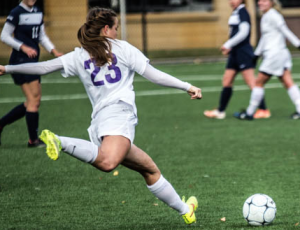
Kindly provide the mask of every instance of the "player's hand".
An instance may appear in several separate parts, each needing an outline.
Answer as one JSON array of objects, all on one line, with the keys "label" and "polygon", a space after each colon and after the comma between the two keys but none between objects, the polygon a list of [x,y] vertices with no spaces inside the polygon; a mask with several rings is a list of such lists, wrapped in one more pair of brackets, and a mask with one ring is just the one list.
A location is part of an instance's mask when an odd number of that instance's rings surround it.
[{"label": "player's hand", "polygon": [[26,53],[29,58],[35,58],[38,54],[36,50],[30,47],[23,44],[21,47],[21,50],[25,53]]},{"label": "player's hand", "polygon": [[191,99],[201,99],[202,97],[201,89],[194,86],[191,86],[189,90],[187,91],[188,93],[191,97]]},{"label": "player's hand", "polygon": [[0,76],[5,74],[6,72],[5,67],[1,65],[0,66]]},{"label": "player's hand", "polygon": [[51,52],[55,57],[59,57],[63,55],[64,54],[60,52],[55,49],[52,49]]},{"label": "player's hand", "polygon": [[226,56],[227,55],[230,53],[231,49],[225,48],[227,47],[222,46],[221,49],[222,54]]}]

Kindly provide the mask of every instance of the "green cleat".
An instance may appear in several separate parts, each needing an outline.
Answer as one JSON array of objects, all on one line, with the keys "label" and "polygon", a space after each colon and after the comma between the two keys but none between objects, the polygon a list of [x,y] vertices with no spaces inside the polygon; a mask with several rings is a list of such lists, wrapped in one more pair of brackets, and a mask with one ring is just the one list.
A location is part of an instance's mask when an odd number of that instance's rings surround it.
[{"label": "green cleat", "polygon": [[196,197],[194,196],[189,197],[189,199],[185,202],[185,197],[183,195],[182,201],[184,202],[189,206],[190,211],[187,213],[183,215],[182,216],[186,224],[191,224],[196,222],[195,210],[196,211],[198,207],[198,202]]},{"label": "green cleat", "polygon": [[59,156],[61,149],[62,149],[60,140],[57,138],[55,134],[48,130],[43,130],[40,136],[39,137],[46,145],[46,152],[49,158],[51,158],[52,160],[56,160],[60,157]]}]

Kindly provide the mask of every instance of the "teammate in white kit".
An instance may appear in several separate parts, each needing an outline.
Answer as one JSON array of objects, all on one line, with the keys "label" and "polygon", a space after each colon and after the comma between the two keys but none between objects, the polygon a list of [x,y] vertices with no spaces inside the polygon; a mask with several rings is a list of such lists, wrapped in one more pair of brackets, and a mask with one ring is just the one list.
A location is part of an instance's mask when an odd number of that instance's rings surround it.
[{"label": "teammate in white kit", "polygon": [[82,46],[74,51],[50,61],[31,64],[0,66],[0,74],[9,73],[26,73],[43,75],[61,69],[64,77],[79,76],[85,88],[91,102],[93,109],[91,125],[88,130],[91,142],[80,139],[58,136],[48,130],[44,130],[40,137],[47,145],[46,151],[49,157],[54,160],[58,159],[60,149],[80,160],[84,161],[105,172],[111,172],[120,164],[138,172],[143,176],[150,191],[158,198],[177,211],[183,218],[188,225],[196,221],[195,212],[198,206],[197,199],[193,196],[186,201],[181,199],[172,186],[161,174],[159,169],[150,157],[133,143],[137,121],[137,112],[135,102],[135,95],[132,84],[135,72],[156,84],[181,89],[191,95],[191,99],[198,99],[202,97],[200,89],[160,71],[151,66],[148,59],[137,49],[125,41],[116,40],[118,25],[117,13],[109,9],[99,8],[92,8],[88,14],[86,22],[78,31],[78,38]]},{"label": "teammate in white kit", "polygon": [[253,115],[259,103],[264,96],[264,86],[273,75],[277,76],[287,90],[290,97],[296,108],[296,112],[290,117],[293,119],[300,119],[300,92],[298,87],[294,82],[291,75],[292,62],[290,53],[286,46],[286,38],[296,47],[300,48],[300,41],[288,28],[283,17],[275,8],[278,4],[277,0],[259,0],[258,3],[260,9],[263,13],[261,21],[261,37],[258,45],[255,51],[255,56],[262,56],[263,60],[259,68],[259,73],[255,87],[252,91],[249,106],[245,112],[237,113],[234,116],[239,119],[246,120],[253,120]]}]

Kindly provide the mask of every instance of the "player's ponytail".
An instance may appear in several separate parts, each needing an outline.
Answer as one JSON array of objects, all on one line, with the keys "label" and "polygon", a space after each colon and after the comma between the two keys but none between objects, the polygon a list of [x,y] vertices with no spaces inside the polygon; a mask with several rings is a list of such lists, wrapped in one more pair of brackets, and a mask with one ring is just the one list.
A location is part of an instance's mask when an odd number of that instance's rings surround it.
[{"label": "player's ponytail", "polygon": [[117,17],[116,13],[112,10],[103,8],[95,7],[90,10],[87,16],[86,23],[84,23],[78,31],[77,37],[83,48],[89,53],[91,57],[95,62],[97,66],[101,66],[112,61],[111,45],[108,39],[104,36],[100,36],[101,29],[108,25],[111,29],[115,22],[115,18]]}]

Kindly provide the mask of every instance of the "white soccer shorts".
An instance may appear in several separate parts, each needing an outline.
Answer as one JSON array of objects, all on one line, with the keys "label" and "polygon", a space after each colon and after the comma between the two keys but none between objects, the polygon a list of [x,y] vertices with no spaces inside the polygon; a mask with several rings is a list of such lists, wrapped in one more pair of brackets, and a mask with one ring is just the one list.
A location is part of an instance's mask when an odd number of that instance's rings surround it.
[{"label": "white soccer shorts", "polygon": [[93,119],[90,126],[88,130],[91,141],[98,146],[100,146],[104,136],[114,135],[118,135],[123,136],[130,140],[132,145],[135,135],[135,126],[137,125],[138,121],[137,117],[133,110],[132,106],[121,101],[120,102],[105,107],[97,114],[95,119]]},{"label": "white soccer shorts", "polygon": [[288,49],[284,49],[279,51],[275,53],[270,51],[263,54],[263,60],[259,68],[259,72],[264,72],[275,76],[282,77],[286,69],[291,70],[292,66],[291,54],[290,53]]}]

